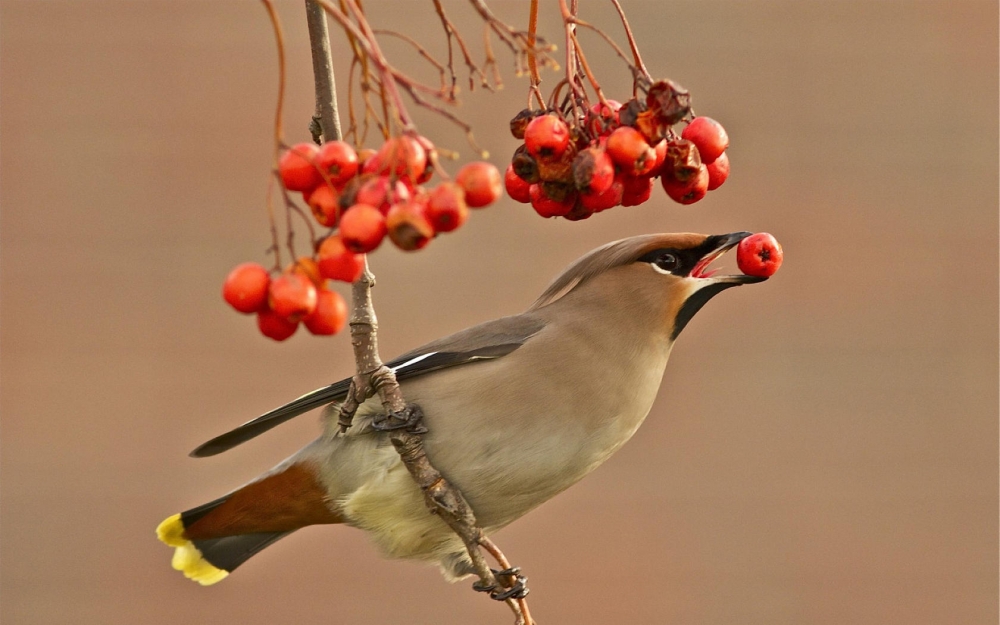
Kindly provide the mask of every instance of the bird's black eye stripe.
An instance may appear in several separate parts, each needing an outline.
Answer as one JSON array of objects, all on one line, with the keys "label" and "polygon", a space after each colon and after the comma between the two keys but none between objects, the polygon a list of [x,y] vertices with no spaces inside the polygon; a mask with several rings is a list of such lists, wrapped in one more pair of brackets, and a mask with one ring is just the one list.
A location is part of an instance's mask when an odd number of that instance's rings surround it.
[{"label": "bird's black eye stripe", "polygon": [[672,248],[661,248],[663,249],[654,250],[642,256],[638,261],[653,264],[660,270],[683,276],[689,271],[697,259],[688,258],[692,255],[689,250],[679,250]]},{"label": "bird's black eye stripe", "polygon": [[669,252],[664,252],[658,256],[654,262],[660,268],[666,271],[672,271],[678,268],[680,264],[679,258],[676,254]]}]

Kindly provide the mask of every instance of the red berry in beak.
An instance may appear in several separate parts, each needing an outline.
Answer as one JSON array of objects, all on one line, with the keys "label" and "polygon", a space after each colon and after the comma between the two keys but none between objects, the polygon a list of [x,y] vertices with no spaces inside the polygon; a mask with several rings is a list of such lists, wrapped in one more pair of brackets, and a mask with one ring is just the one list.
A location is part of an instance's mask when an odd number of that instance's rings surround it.
[{"label": "red berry in beak", "polygon": [[782,247],[770,233],[756,233],[740,241],[737,250],[737,264],[741,271],[746,275],[762,277],[768,277],[776,273],[782,264],[783,256]]}]

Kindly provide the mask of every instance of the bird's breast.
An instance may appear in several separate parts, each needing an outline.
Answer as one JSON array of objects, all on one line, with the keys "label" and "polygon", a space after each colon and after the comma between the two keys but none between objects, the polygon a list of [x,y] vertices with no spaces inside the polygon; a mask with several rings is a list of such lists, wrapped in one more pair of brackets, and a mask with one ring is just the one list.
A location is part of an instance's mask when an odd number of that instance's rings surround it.
[{"label": "bird's breast", "polygon": [[624,350],[602,350],[599,344],[564,332],[551,341],[541,336],[501,359],[444,370],[408,381],[403,386],[405,397],[423,408],[429,432],[425,437],[429,457],[438,468],[461,488],[472,504],[482,526],[500,528],[565,489],[597,467],[628,440],[648,414],[662,379],[668,351],[656,345],[628,345]]}]

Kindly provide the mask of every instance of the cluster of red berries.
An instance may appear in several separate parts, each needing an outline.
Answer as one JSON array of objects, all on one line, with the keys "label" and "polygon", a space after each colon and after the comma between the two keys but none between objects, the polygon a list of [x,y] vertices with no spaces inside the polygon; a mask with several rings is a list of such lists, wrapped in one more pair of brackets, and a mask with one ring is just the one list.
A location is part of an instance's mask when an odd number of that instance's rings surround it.
[{"label": "cluster of red berries", "polygon": [[743,273],[751,276],[768,277],[777,272],[783,262],[783,248],[774,236],[768,233],[757,233],[740,240],[737,249],[737,265]]},{"label": "cluster of red berries", "polygon": [[432,143],[422,137],[405,135],[388,139],[379,149],[356,152],[350,144],[335,140],[319,146],[303,142],[284,151],[278,163],[281,180],[287,190],[300,192],[319,225],[338,229],[322,240],[312,257],[302,257],[273,280],[267,269],[256,263],[244,263],[231,270],[223,286],[223,298],[240,313],[256,313],[260,333],[281,342],[294,334],[301,322],[314,335],[336,334],[344,327],[349,312],[342,296],[326,287],[329,280],[355,282],[364,270],[363,254],[375,250],[386,236],[400,249],[410,251],[424,248],[436,234],[454,231],[466,221],[469,208],[485,207],[501,197],[502,185],[498,169],[486,162],[473,162],[461,167],[454,182],[443,182],[430,189],[421,186],[432,178],[436,156]]},{"label": "cluster of red berries", "polygon": [[[256,313],[259,331],[264,335],[280,342],[293,336],[301,321],[311,333],[317,335],[333,335],[344,329],[348,315],[347,305],[340,294],[326,287],[327,271],[321,271],[323,265],[322,256],[320,263],[308,257],[303,257],[273,280],[267,269],[256,263],[251,262],[240,264],[231,271],[224,282],[223,297],[237,311],[248,314]],[[349,261],[346,257],[334,260],[336,274],[342,275]],[[357,276],[363,269],[363,261],[358,257],[356,267]]]},{"label": "cluster of red berries", "polygon": [[690,99],[687,91],[669,81],[658,81],[650,86],[644,100],[632,99],[624,104],[611,100],[597,103],[582,117],[555,111],[523,110],[510,121],[513,137],[525,141],[515,152],[505,175],[506,190],[515,201],[530,204],[542,216],[579,220],[615,206],[637,206],[651,197],[655,177],[659,177],[668,196],[682,204],[693,204],[724,183],[729,174],[729,160],[725,153],[729,141],[726,132],[718,122],[706,117],[692,118],[679,137],[673,130],[674,125],[690,117]]},{"label": "cluster of red berries", "polygon": [[286,189],[301,192],[318,223],[327,227],[339,227],[336,235],[352,253],[366,253],[375,250],[386,236],[400,249],[411,251],[423,248],[438,234],[455,230],[466,221],[469,208],[485,207],[497,200],[503,191],[498,169],[486,162],[472,162],[459,169],[455,182],[445,181],[430,189],[422,187],[433,177],[437,155],[430,141],[420,136],[403,135],[387,139],[378,151],[362,150],[360,154],[344,141],[332,141],[319,146],[308,143],[293,145],[279,159],[279,173]]}]

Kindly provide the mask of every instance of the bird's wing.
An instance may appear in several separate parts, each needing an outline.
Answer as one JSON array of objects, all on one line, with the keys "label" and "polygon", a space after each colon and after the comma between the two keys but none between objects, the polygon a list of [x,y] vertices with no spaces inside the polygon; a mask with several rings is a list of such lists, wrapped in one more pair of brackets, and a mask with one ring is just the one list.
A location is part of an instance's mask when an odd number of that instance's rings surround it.
[{"label": "bird's wing", "polygon": [[[387,364],[401,381],[441,369],[487,360],[500,358],[516,350],[544,327],[544,321],[529,312],[484,323],[432,342],[405,354]],[[306,394],[204,443],[191,452],[192,457],[205,457],[219,454],[243,443],[299,415],[327,404],[345,399],[350,385],[348,378]]]}]

